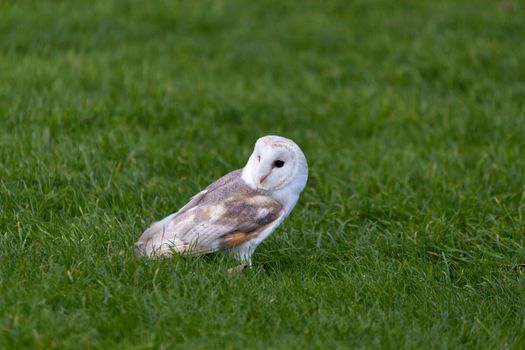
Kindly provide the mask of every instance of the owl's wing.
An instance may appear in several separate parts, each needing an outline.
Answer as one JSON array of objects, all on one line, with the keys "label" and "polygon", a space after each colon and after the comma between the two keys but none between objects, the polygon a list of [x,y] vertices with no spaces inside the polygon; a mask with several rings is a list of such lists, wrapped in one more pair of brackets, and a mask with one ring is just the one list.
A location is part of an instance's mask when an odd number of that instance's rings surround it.
[{"label": "owl's wing", "polygon": [[203,202],[209,201],[209,197],[215,195],[216,192],[222,188],[240,178],[241,174],[241,169],[234,171],[227,174],[216,181],[203,190],[192,197],[190,201],[176,212],[159,221],[152,223],[149,228],[144,231],[139,240],[135,245],[137,249],[138,253],[143,253],[145,249],[147,242],[151,241],[158,233],[165,231],[168,224],[169,224],[181,215]]},{"label": "owl's wing", "polygon": [[205,203],[205,200],[179,214],[174,214],[155,224],[143,234],[137,245],[148,256],[170,255],[174,253],[189,255],[204,254],[224,249],[230,249],[254,238],[265,229],[277,221],[281,216],[283,211],[282,205],[277,201],[267,196],[259,195],[235,195],[218,202]]},{"label": "owl's wing", "polygon": [[139,251],[142,250],[144,244],[151,239],[160,231],[164,230],[167,225],[179,216],[197,205],[205,196],[209,189],[205,189],[192,197],[190,201],[176,212],[159,221],[152,223],[149,228],[144,231],[139,240],[135,245]]}]

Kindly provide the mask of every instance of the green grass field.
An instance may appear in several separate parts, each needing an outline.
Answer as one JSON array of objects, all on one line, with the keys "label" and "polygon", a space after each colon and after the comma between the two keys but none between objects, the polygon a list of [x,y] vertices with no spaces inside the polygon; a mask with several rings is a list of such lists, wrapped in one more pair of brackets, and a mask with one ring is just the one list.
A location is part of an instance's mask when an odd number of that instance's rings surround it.
[{"label": "green grass field", "polygon": [[[0,9],[0,348],[83,349],[240,348],[525,349],[525,266],[525,201],[525,4],[521,1],[232,1],[3,1]],[[310,165],[310,181],[290,218],[254,253],[254,269],[229,279],[225,271],[235,263],[225,254],[151,261],[135,257],[132,245],[151,222],[179,209],[195,193],[225,173],[244,165],[257,137],[274,133],[294,139],[304,150]]]}]

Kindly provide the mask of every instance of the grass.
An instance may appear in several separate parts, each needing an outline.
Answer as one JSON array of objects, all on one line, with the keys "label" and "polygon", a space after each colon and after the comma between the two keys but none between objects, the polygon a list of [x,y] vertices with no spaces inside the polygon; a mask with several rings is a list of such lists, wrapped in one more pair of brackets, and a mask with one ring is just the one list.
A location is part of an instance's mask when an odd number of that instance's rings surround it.
[{"label": "grass", "polygon": [[[525,40],[525,7],[521,1],[268,1],[146,1],[7,1],[0,3],[0,348],[132,348],[338,348],[525,349],[525,271],[518,266],[525,263]],[[244,164],[257,138],[268,133],[290,137],[303,147],[310,164],[310,181],[291,217],[254,254],[255,269],[230,279],[224,272],[234,263],[225,255],[147,261],[133,256],[133,244],[148,224],[176,210],[205,185]]]}]

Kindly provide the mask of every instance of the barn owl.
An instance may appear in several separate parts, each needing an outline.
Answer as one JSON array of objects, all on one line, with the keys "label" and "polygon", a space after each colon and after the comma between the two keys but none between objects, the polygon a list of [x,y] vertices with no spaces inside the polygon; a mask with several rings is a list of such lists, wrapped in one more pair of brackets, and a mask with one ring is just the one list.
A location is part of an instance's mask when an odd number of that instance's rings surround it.
[{"label": "barn owl", "polygon": [[197,194],[177,212],[151,225],[142,235],[136,245],[137,249],[140,253],[149,257],[168,256],[173,254],[190,255],[199,255],[223,250],[231,253],[242,265],[251,267],[253,253],[257,246],[275,230],[289,214],[296,204],[306,184],[308,176],[308,167],[306,159],[298,145],[291,140],[283,137],[270,135],[258,139],[253,151],[244,168],[233,171],[219,179]]}]

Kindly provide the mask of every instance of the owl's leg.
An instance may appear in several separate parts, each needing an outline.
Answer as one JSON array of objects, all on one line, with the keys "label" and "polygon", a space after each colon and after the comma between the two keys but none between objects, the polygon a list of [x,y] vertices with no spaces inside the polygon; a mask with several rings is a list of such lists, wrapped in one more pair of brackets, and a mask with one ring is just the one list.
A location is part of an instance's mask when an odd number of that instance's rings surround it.
[{"label": "owl's leg", "polygon": [[237,260],[240,264],[245,266],[247,268],[252,268],[252,261],[251,256],[252,254],[247,255],[249,256],[242,256],[238,259]]},{"label": "owl's leg", "polygon": [[253,253],[254,249],[249,246],[240,246],[235,249],[231,251],[233,257],[240,265],[233,268],[228,269],[228,274],[231,275],[234,273],[239,273],[243,271],[247,268],[252,268],[252,261],[251,257]]}]

